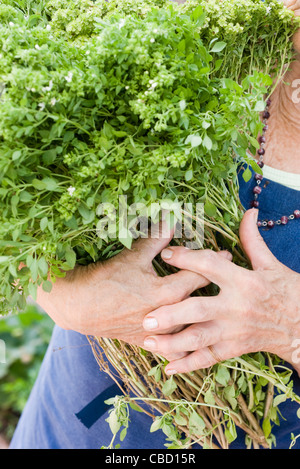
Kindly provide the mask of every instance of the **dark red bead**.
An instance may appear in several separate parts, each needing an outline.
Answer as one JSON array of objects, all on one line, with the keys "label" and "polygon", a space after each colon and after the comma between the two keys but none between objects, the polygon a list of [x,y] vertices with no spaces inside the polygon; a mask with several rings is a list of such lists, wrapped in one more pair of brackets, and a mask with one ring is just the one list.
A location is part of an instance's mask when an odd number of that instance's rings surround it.
[{"label": "dark red bead", "polygon": [[257,200],[253,200],[251,203],[251,207],[256,208],[260,207],[259,206],[259,202]]},{"label": "dark red bead", "polygon": [[267,223],[267,225],[269,228],[273,228],[275,226],[275,222],[273,220],[269,220]]},{"label": "dark red bead", "polygon": [[264,163],[262,161],[260,161],[258,162],[257,163],[260,168],[262,168],[264,167]]},{"label": "dark red bead", "polygon": [[260,227],[262,226],[262,223],[259,219],[257,222],[257,226]]},{"label": "dark red bead", "polygon": [[300,217],[300,210],[295,210],[293,213],[295,217],[295,218],[299,219]]},{"label": "dark red bead", "polygon": [[267,131],[268,129],[268,125],[266,124],[265,126],[264,124],[263,131]]},{"label": "dark red bead", "polygon": [[265,143],[266,141],[265,137],[264,136],[260,136],[258,140],[260,144],[261,143]]},{"label": "dark red bead", "polygon": [[267,106],[270,106],[271,104],[271,100],[269,97],[266,102]]},{"label": "dark red bead", "polygon": [[256,180],[260,180],[260,182],[263,178],[263,175],[259,174],[260,173],[255,173],[255,176],[254,176]]},{"label": "dark red bead", "polygon": [[268,119],[270,117],[270,113],[268,111],[264,111],[263,113],[263,117],[264,119]]},{"label": "dark red bead", "polygon": [[261,187],[257,186],[256,185],[253,189],[253,193],[256,194],[261,194],[262,190]]},{"label": "dark red bead", "polygon": [[258,150],[258,154],[260,155],[264,155],[265,154],[265,150],[262,148]]},{"label": "dark red bead", "polygon": [[287,224],[289,220],[287,216],[282,216],[281,219],[281,224],[286,225]]}]

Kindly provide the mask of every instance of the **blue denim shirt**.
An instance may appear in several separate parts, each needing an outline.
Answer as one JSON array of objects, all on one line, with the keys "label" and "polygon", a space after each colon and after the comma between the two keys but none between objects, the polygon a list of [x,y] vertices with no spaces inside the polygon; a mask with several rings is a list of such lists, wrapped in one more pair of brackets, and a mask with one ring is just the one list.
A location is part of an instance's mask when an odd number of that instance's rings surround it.
[{"label": "blue denim shirt", "polygon": [[[118,387],[106,373],[100,371],[85,336],[55,327],[51,342],[42,365],[39,375],[18,425],[11,444],[11,448],[50,449],[62,448],[67,449],[93,449],[108,445],[111,439],[111,433],[106,420],[109,407],[103,402],[110,397],[122,394]],[[299,247],[300,219],[289,222],[286,226],[277,226],[272,229],[261,229],[261,233],[270,249],[278,259],[292,269],[300,273],[300,251]],[[260,219],[278,219],[282,216],[291,214],[296,209],[300,209],[300,191],[289,189],[277,183],[262,180],[263,189],[260,199]],[[129,430],[125,439],[121,444],[122,449],[164,449],[165,436],[161,431],[149,433],[152,419],[145,414],[131,410]],[[280,425],[273,428],[277,443],[277,448],[288,448],[291,442],[291,433],[300,434],[300,421],[296,415],[298,404],[288,401],[280,405],[282,416]],[[240,176],[240,197],[243,205],[247,210],[253,197],[254,177],[246,184]],[[238,437],[232,444],[231,448],[244,448],[244,434],[239,429]],[[296,394],[300,395],[300,380],[295,373],[294,380]],[[300,449],[300,438],[294,447]]]}]

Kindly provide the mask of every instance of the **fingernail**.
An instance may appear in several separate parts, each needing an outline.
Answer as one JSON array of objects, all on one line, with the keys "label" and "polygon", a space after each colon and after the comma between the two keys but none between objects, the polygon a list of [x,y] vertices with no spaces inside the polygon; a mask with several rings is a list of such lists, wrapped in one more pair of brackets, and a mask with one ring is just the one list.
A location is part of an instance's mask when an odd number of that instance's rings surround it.
[{"label": "fingernail", "polygon": [[171,259],[172,255],[173,257],[173,252],[172,250],[167,248],[168,249],[164,249],[161,253],[161,257],[164,259]]},{"label": "fingernail", "polygon": [[177,371],[173,369],[166,369],[165,371],[167,375],[172,375],[177,374]]},{"label": "fingernail", "polygon": [[157,328],[158,328],[158,321],[154,318],[150,318],[150,317],[145,319],[143,325],[145,330],[153,330]]},{"label": "fingernail", "polygon": [[146,339],[145,339],[144,343],[144,347],[149,349],[151,350],[155,350],[156,348],[156,341],[154,339],[148,338]]}]

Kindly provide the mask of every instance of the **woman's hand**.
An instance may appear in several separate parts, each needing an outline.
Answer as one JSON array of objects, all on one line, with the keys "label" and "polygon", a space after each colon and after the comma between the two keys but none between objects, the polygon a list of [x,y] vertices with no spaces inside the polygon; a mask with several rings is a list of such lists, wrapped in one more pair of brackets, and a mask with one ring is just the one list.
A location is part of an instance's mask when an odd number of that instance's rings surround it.
[{"label": "woman's hand", "polygon": [[[294,346],[299,345],[300,333],[300,275],[291,270],[278,261],[267,247],[259,233],[256,225],[257,217],[257,210],[253,209],[246,213],[240,227],[240,238],[253,267],[253,271],[240,267],[211,251],[190,251],[179,247],[169,248],[163,251],[162,255],[166,262],[181,269],[188,269],[209,279],[220,287],[220,294],[212,297],[190,297],[177,304],[164,306],[149,314],[144,320],[144,327],[152,335],[147,337],[144,345],[150,350],[167,358],[175,353],[190,352],[186,357],[170,362],[166,368],[167,374],[182,373],[208,367],[218,362],[252,352],[263,351],[276,354],[300,369],[300,363],[293,363]],[[158,335],[165,329],[189,324],[190,325],[177,334]]]},{"label": "woman's hand", "polygon": [[[37,302],[60,327],[77,331],[84,334],[110,338],[115,338],[138,345],[143,345],[145,334],[142,325],[143,318],[146,314],[163,305],[176,303],[185,299],[195,290],[210,283],[204,277],[196,273],[184,270],[164,278],[158,277],[152,266],[152,260],[165,247],[169,244],[172,234],[168,231],[153,234],[157,238],[141,239],[136,241],[132,250],[125,250],[113,258],[103,263],[97,263],[86,267],[82,266],[67,274],[66,278],[57,279],[50,294],[39,288]],[[178,327],[171,331],[182,329]]]}]

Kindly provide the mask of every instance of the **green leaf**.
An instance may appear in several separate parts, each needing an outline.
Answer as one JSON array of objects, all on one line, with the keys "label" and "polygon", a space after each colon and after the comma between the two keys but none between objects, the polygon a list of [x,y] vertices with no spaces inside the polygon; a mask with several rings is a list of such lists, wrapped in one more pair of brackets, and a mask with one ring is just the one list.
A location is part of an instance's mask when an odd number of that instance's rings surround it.
[{"label": "green leaf", "polygon": [[47,217],[43,217],[40,221],[40,227],[43,232],[46,228],[48,224],[48,219]]},{"label": "green leaf", "polygon": [[42,181],[44,184],[46,190],[51,192],[52,191],[56,191],[58,188],[57,181],[54,179],[49,177],[45,177]]},{"label": "green leaf", "polygon": [[187,418],[180,413],[180,411],[177,411],[175,417],[174,415],[174,420],[177,425],[185,426],[187,423]]},{"label": "green leaf", "polygon": [[203,10],[200,4],[199,6],[195,8],[195,9],[192,13],[192,17],[196,22],[201,16],[202,14],[203,16]]},{"label": "green leaf", "polygon": [[68,247],[65,253],[66,262],[72,270],[75,266],[76,262],[76,255],[75,251],[72,248]]},{"label": "green leaf", "polygon": [[16,267],[14,264],[10,263],[9,266],[9,271],[14,278],[15,279],[19,278],[18,277],[18,275]]},{"label": "green leaf", "polygon": [[235,397],[235,390],[234,385],[229,385],[231,386],[227,386],[224,390],[224,396],[231,406],[233,410],[235,410],[237,406],[237,400]]},{"label": "green leaf", "polygon": [[216,216],[217,210],[216,206],[212,203],[209,201],[207,201],[204,205],[204,210],[207,216],[212,217],[212,218]]},{"label": "green leaf", "polygon": [[119,240],[123,246],[130,250],[132,246],[133,240],[133,239],[129,231],[124,232],[123,230],[122,233],[119,234]]},{"label": "green leaf", "polygon": [[53,285],[52,282],[49,281],[49,280],[45,280],[47,281],[43,282],[42,287],[45,292],[50,293],[52,289]]},{"label": "green leaf", "polygon": [[215,43],[210,51],[211,52],[219,52],[223,50],[226,46],[227,44],[225,42],[221,41]]},{"label": "green leaf", "polygon": [[57,151],[55,149],[51,149],[44,152],[42,157],[43,161],[43,163],[47,166],[53,164],[55,160],[57,155]]},{"label": "green leaf", "polygon": [[127,433],[127,428],[123,428],[121,432],[120,433],[120,440],[121,442],[124,441],[125,438]]},{"label": "green leaf", "polygon": [[211,405],[215,405],[215,399],[212,392],[211,387],[206,393],[205,391],[204,398],[204,402]]},{"label": "green leaf", "polygon": [[3,263],[5,263],[9,261],[10,259],[10,257],[8,256],[0,256],[0,264]]},{"label": "green leaf", "polygon": [[106,420],[109,424],[110,429],[114,436],[115,435],[116,435],[120,429],[121,428],[121,424],[118,417],[116,410],[117,409],[115,409],[110,412],[109,416]]},{"label": "green leaf", "polygon": [[48,264],[45,258],[43,257],[41,257],[38,261],[38,269],[42,277],[43,277],[47,276],[48,270]]},{"label": "green leaf", "polygon": [[15,161],[21,157],[22,153],[19,149],[18,151],[15,151],[12,156],[12,160]]},{"label": "green leaf", "polygon": [[262,168],[259,167],[256,161],[250,160],[250,164],[254,172],[255,172],[259,174],[263,175],[263,173]]},{"label": "green leaf", "polygon": [[33,179],[31,183],[33,187],[39,190],[43,190],[47,187],[46,186],[43,181],[40,180],[35,178],[36,179]]},{"label": "green leaf", "polygon": [[130,400],[129,405],[134,411],[136,411],[142,413],[144,412],[143,409],[140,408],[135,402],[131,401]]},{"label": "green leaf", "polygon": [[166,396],[170,396],[177,388],[177,386],[174,380],[172,375],[171,378],[165,382],[162,388],[162,393]]},{"label": "green leaf", "polygon": [[215,376],[216,379],[218,383],[224,386],[227,386],[229,381],[230,381],[230,373],[228,369],[228,368],[221,364],[217,366],[217,372]]},{"label": "green leaf", "polygon": [[279,394],[274,398],[273,402],[273,406],[276,407],[287,400],[287,396],[284,394]]},{"label": "green leaf", "polygon": [[247,170],[246,168],[242,174],[242,176],[243,178],[246,183],[249,182],[249,181],[252,177],[252,173],[250,169],[248,167]]},{"label": "green leaf", "polygon": [[268,418],[267,418],[263,420],[262,428],[266,439],[267,438],[270,436],[272,428],[271,425],[270,419]]},{"label": "green leaf", "polygon": [[193,176],[193,170],[187,170],[185,174],[185,179],[188,183],[188,181],[192,180]]},{"label": "green leaf", "polygon": [[30,282],[28,285],[28,290],[29,294],[35,302],[37,298],[37,284]]},{"label": "green leaf", "polygon": [[197,412],[193,410],[189,418],[189,429],[192,434],[201,434],[203,431],[205,427],[205,423],[203,419]]},{"label": "green leaf", "polygon": [[236,426],[234,422],[230,419],[227,424],[225,431],[225,435],[228,442],[231,443],[237,438]]},{"label": "green leaf", "polygon": [[200,136],[196,135],[192,135],[188,136],[185,142],[185,144],[186,144],[190,143],[193,149],[201,145],[202,141],[202,138]]},{"label": "green leaf", "polygon": [[207,148],[209,150],[213,149],[212,148],[212,141],[209,136],[205,135],[204,139],[203,140],[203,146]]},{"label": "green leaf", "polygon": [[38,274],[38,264],[37,259],[33,259],[33,260],[30,266],[30,270],[32,279],[34,282],[37,280]]},{"label": "green leaf", "polygon": [[265,110],[266,105],[264,101],[262,100],[257,102],[254,108],[254,111],[259,112],[261,112]]},{"label": "green leaf", "polygon": [[160,418],[156,418],[152,424],[150,428],[150,433],[152,433],[160,429],[162,425],[163,421],[163,419],[161,416]]}]

